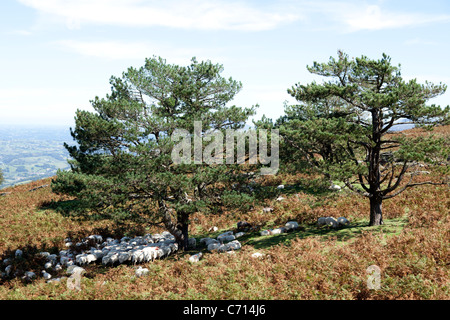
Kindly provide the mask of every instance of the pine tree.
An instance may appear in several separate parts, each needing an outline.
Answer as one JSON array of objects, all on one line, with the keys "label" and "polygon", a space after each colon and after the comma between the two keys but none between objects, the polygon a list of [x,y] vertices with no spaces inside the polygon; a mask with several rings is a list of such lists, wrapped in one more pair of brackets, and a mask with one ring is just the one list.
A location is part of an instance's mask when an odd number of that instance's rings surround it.
[{"label": "pine tree", "polygon": [[[219,213],[224,205],[240,205],[244,200],[248,205],[251,194],[246,197],[230,188],[234,183],[246,181],[250,175],[241,174],[252,166],[225,164],[225,159],[207,163],[196,158],[199,146],[201,153],[218,138],[210,138],[211,143],[201,140],[201,145],[195,144],[196,133],[201,139],[208,133],[243,128],[249,116],[255,114],[255,107],[247,108],[227,105],[241,89],[241,82],[222,77],[223,66],[209,61],[199,62],[194,58],[188,67],[169,64],[162,58],[153,57],[145,60],[145,65],[138,69],[131,67],[120,77],[110,77],[111,93],[102,99],[96,97],[91,102],[95,112],[77,110],[75,120],[75,129],[70,131],[77,144],[73,146],[65,145],[71,156],[71,171],[59,172],[52,184],[54,192],[69,194],[77,197],[82,208],[91,215],[119,220],[130,219],[144,223],[163,224],[167,230],[173,234],[182,248],[187,248],[189,234],[188,230],[191,214],[198,211]],[[181,148],[184,139],[189,142],[188,149]],[[174,161],[174,155],[181,157],[181,162]],[[194,121],[200,121],[201,128],[196,127]],[[211,153],[221,152],[210,148]]]},{"label": "pine tree", "polygon": [[[289,151],[280,154],[288,156],[287,161],[297,158],[296,162],[302,161],[324,173],[328,178],[342,180],[348,188],[370,200],[370,225],[379,225],[383,223],[382,212],[382,202],[397,195],[413,186],[437,183],[432,181],[415,182],[418,161],[436,162],[447,157],[449,143],[435,137],[410,139],[403,137],[393,139],[386,136],[393,126],[405,123],[431,128],[437,125],[449,123],[449,108],[425,104],[428,100],[444,93],[447,87],[443,84],[435,85],[428,82],[420,84],[415,80],[406,81],[401,77],[400,66],[392,66],[390,57],[384,54],[380,60],[372,60],[364,56],[351,60],[345,53],[338,51],[338,60],[331,57],[328,63],[315,63],[307,67],[310,72],[331,79],[320,84],[313,82],[306,85],[296,84],[287,91],[302,104],[286,109],[287,114],[278,121],[285,146]],[[405,184],[407,174],[411,175]]]}]

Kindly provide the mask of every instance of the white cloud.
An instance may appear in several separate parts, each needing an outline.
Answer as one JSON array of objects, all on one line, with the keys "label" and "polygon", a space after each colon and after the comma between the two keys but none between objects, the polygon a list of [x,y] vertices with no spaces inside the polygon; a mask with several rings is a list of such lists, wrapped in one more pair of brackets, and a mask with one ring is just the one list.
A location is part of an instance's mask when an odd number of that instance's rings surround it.
[{"label": "white cloud", "polygon": [[450,21],[450,15],[430,15],[418,13],[400,13],[383,10],[378,5],[369,5],[364,8],[364,10],[356,9],[358,10],[352,10],[347,13],[343,13],[342,17],[343,21],[350,29],[349,31],[370,30],[377,30],[399,28],[421,25],[429,23]]},{"label": "white cloud", "polygon": [[438,43],[434,41],[424,40],[420,38],[412,38],[414,39],[410,39],[403,42],[404,44],[409,46],[418,45],[422,46],[425,45],[437,45]]},{"label": "white cloud", "polygon": [[154,48],[148,44],[140,43],[123,43],[115,41],[92,42],[69,40],[63,40],[58,42],[61,47],[70,49],[71,50],[82,55],[101,58],[114,59],[142,59],[142,57],[146,57]]},{"label": "white cloud", "polygon": [[450,22],[450,15],[441,13],[429,14],[408,11],[408,8],[395,11],[385,8],[382,2],[378,1],[378,5],[371,5],[359,2],[343,1],[326,1],[304,2],[301,4],[303,13],[308,16],[309,22],[319,29],[325,27],[327,29],[339,30],[343,32],[354,32],[364,30],[381,30],[420,26],[427,24],[442,22]]},{"label": "white cloud", "polygon": [[264,10],[236,1],[211,0],[173,1],[114,0],[18,0],[23,4],[36,9],[41,13],[64,19],[67,28],[78,28],[85,23],[126,26],[160,26],[178,28],[209,30],[232,30],[255,31],[272,29],[283,23],[291,22],[299,19],[299,16],[288,12],[281,12],[272,8]]},{"label": "white cloud", "polygon": [[28,36],[32,35],[32,32],[31,31],[23,30],[15,30],[11,31],[5,32],[7,34],[23,36]]},{"label": "white cloud", "polygon": [[192,57],[196,57],[199,61],[208,59],[215,63],[225,63],[228,59],[221,55],[221,48],[183,48],[145,42],[104,41],[89,41],[67,40],[62,40],[54,43],[62,49],[69,50],[85,56],[113,60],[127,60],[134,59],[141,60],[155,56],[160,56],[166,58],[168,63],[175,64],[186,65],[190,63]]}]

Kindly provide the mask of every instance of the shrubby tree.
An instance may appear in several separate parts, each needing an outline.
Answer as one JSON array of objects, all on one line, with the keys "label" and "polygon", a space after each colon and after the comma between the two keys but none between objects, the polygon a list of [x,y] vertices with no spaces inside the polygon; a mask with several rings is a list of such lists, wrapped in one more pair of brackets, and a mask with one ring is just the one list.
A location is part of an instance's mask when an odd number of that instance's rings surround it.
[{"label": "shrubby tree", "polygon": [[[208,163],[201,161],[193,162],[196,152],[194,144],[187,143],[187,148],[182,147],[181,141],[193,142],[195,128],[194,121],[201,121],[201,129],[196,132],[203,138],[210,132],[223,132],[227,129],[241,129],[250,115],[254,115],[256,107],[244,108],[227,105],[241,89],[242,83],[222,76],[223,66],[209,62],[198,62],[194,57],[188,67],[169,64],[164,59],[154,57],[145,60],[145,64],[138,69],[131,67],[120,77],[110,77],[111,93],[101,99],[96,97],[91,103],[96,112],[77,110],[75,120],[75,128],[70,131],[77,145],[65,145],[71,156],[71,171],[59,172],[52,184],[54,192],[76,196],[82,209],[91,215],[115,219],[132,219],[146,223],[163,224],[183,248],[187,248],[190,214],[199,211],[218,213],[225,206],[247,204],[251,203],[252,195],[237,192],[232,186],[246,181],[250,175],[243,174],[253,166],[226,164],[225,159]],[[211,144],[218,139],[211,135],[210,140],[204,139],[200,147],[202,151],[208,150],[211,155],[219,155],[221,150],[211,148]],[[182,128],[187,135],[175,136]],[[175,155],[184,160],[180,162],[174,161]]]},{"label": "shrubby tree", "polygon": [[4,180],[3,173],[1,169],[0,170],[0,186],[3,184]]},{"label": "shrubby tree", "polygon": [[283,142],[281,147],[282,161],[293,163],[300,167],[307,167],[323,174],[328,178],[343,181],[349,189],[369,199],[370,203],[370,225],[379,225],[383,223],[382,212],[382,202],[397,195],[411,187],[426,184],[437,184],[437,182],[425,181],[418,182],[414,179],[418,173],[418,161],[433,163],[446,160],[448,153],[448,141],[432,136],[412,139],[401,135],[395,138],[390,137],[389,132],[396,125],[407,123],[430,128],[442,124],[447,124],[449,120],[449,107],[443,108],[439,106],[425,104],[428,100],[444,93],[447,87],[442,84],[437,85],[430,83],[420,84],[414,79],[406,82],[401,76],[400,66],[392,66],[390,57],[384,54],[380,60],[372,60],[364,56],[352,60],[344,53],[339,50],[337,59],[331,57],[328,63],[314,63],[306,68],[312,73],[330,79],[322,83],[296,84],[287,91],[301,104],[286,107],[286,115],[277,120],[274,126],[279,126]]}]

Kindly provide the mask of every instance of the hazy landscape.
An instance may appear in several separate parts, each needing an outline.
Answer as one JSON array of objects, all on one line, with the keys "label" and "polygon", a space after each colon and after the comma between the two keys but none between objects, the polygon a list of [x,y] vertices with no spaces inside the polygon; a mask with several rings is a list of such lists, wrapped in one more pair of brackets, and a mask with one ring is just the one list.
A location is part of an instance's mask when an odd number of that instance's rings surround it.
[{"label": "hazy landscape", "polygon": [[68,154],[62,143],[72,141],[68,127],[46,127],[18,126],[6,126],[2,125],[0,128],[0,168],[3,172],[5,180],[0,188],[4,188],[9,186],[32,181],[48,177],[55,175],[58,169],[66,170],[69,166],[67,162]]}]

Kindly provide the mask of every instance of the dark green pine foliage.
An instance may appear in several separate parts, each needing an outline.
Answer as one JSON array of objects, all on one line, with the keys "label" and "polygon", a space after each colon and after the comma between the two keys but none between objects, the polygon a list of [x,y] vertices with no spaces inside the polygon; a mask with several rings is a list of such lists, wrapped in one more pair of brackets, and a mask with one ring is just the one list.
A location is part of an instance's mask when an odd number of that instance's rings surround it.
[{"label": "dark green pine foliage", "polygon": [[[187,248],[189,219],[191,214],[198,211],[219,213],[224,205],[240,206],[239,198],[249,205],[253,195],[241,196],[231,186],[237,183],[244,184],[250,175],[243,174],[243,170],[252,170],[251,166],[225,164],[225,160],[215,163],[173,163],[172,151],[180,142],[171,138],[176,129],[184,129],[190,133],[189,139],[193,143],[194,121],[201,121],[201,135],[212,131],[224,133],[226,129],[242,129],[249,116],[255,114],[255,107],[247,108],[227,105],[241,89],[241,82],[222,77],[223,65],[207,62],[198,62],[194,57],[189,67],[168,64],[163,58],[145,59],[145,65],[138,69],[130,68],[120,77],[111,77],[111,94],[101,99],[97,97],[91,102],[95,112],[77,110],[75,128],[70,132],[78,145],[66,147],[71,156],[71,171],[59,172],[52,184],[54,192],[76,196],[85,212],[112,219],[132,219],[146,223],[161,224],[173,234],[182,248]],[[202,150],[212,142],[203,140]],[[194,154],[192,143],[191,150],[191,161]]]},{"label": "dark green pine foliage", "polygon": [[316,63],[307,67],[310,72],[327,78],[322,83],[296,84],[287,92],[302,104],[286,107],[286,114],[273,125],[279,126],[282,139],[280,155],[286,162],[297,166],[297,169],[305,167],[323,173],[328,179],[343,181],[348,188],[370,199],[370,225],[379,225],[383,223],[382,212],[382,201],[395,196],[413,186],[424,184],[435,184],[431,181],[418,182],[413,179],[420,170],[417,161],[438,162],[446,159],[448,152],[448,142],[433,137],[414,139],[401,138],[391,139],[385,135],[396,125],[406,123],[429,127],[449,123],[449,106],[443,109],[439,106],[425,104],[428,100],[444,93],[447,87],[443,84],[435,85],[430,83],[420,84],[415,80],[406,81],[401,77],[400,68],[392,65],[390,57],[384,54],[380,60],[372,60],[364,56],[350,60],[349,56],[338,50],[338,59],[331,57],[328,63]]}]

